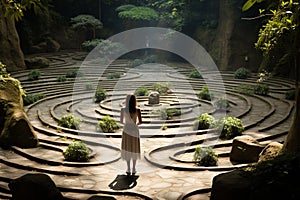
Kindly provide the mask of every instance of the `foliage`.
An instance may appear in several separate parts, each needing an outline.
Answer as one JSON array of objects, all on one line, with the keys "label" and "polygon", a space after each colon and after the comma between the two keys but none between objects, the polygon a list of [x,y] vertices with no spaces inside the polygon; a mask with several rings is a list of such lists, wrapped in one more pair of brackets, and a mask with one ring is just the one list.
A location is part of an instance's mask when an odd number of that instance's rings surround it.
[{"label": "foliage", "polygon": [[270,78],[272,74],[265,70],[262,70],[262,71],[257,74],[257,76],[260,78],[256,81],[260,83],[261,83],[265,81],[269,78]]},{"label": "foliage", "polygon": [[215,118],[207,113],[203,113],[198,119],[194,121],[194,130],[203,130],[208,129],[214,127],[214,126],[216,122]]},{"label": "foliage", "polygon": [[185,9],[188,3],[187,1],[183,0],[148,0],[148,4],[152,7],[159,12],[160,16],[160,19],[159,19],[162,24],[167,24],[167,26],[178,31],[181,31],[185,21],[185,16],[186,11]]},{"label": "foliage", "polygon": [[104,116],[106,117],[100,118],[102,119],[98,122],[97,127],[98,130],[101,130],[106,133],[113,133],[120,128],[120,127],[117,123],[115,119],[114,119],[109,116]]},{"label": "foliage", "polygon": [[168,82],[164,83],[157,83],[153,84],[153,87],[154,91],[159,92],[160,95],[167,95],[169,91],[169,87],[172,85]]},{"label": "foliage", "polygon": [[99,44],[104,40],[100,39],[94,39],[92,40],[88,40],[83,42],[82,44],[82,48],[87,51],[90,51],[94,49]]},{"label": "foliage", "polygon": [[[124,4],[121,8],[119,7],[115,10],[119,12],[118,15],[121,19],[132,20],[152,21],[157,21],[159,18],[159,16],[157,12],[153,9],[149,7],[139,6],[137,6],[127,5],[126,8]],[[127,9],[124,9],[125,8]]]},{"label": "foliage", "polygon": [[31,70],[28,75],[28,80],[34,81],[32,80],[38,80],[41,75],[40,71],[37,69],[33,69],[35,70]]},{"label": "foliage", "polygon": [[142,59],[135,59],[129,63],[129,66],[132,67],[136,67],[141,65],[145,63],[144,62]]},{"label": "foliage", "polygon": [[254,85],[253,89],[255,94],[262,95],[267,95],[269,92],[269,86],[266,84],[259,83],[255,85]]},{"label": "foliage", "polygon": [[209,86],[203,86],[200,92],[197,94],[198,98],[206,100],[207,100],[211,101],[209,100],[213,99],[214,95],[209,92],[208,87]]},{"label": "foliage", "polygon": [[140,96],[148,96],[149,95],[149,91],[147,87],[143,86],[140,87],[135,90],[135,95]]},{"label": "foliage", "polygon": [[214,106],[215,106],[217,110],[227,110],[230,106],[230,105],[229,101],[225,98],[220,98],[222,99],[218,99],[214,104]]},{"label": "foliage", "polygon": [[66,74],[66,78],[74,78],[82,76],[82,74],[77,70],[79,69],[72,69],[74,70],[69,70]]},{"label": "foliage", "polygon": [[226,116],[217,121],[216,125],[217,129],[221,131],[220,138],[223,139],[231,139],[237,136],[241,135],[244,130],[244,128],[241,120],[237,118],[229,116]]},{"label": "foliage", "polygon": [[285,94],[285,98],[288,100],[295,100],[295,98],[296,90],[290,90],[292,91],[287,91]]},{"label": "foliage", "polygon": [[116,8],[116,11],[119,12],[127,11],[132,10],[130,9],[137,7],[135,5],[129,4],[124,4],[126,5],[122,5]]},{"label": "foliage", "polygon": [[0,81],[4,81],[4,78],[9,78],[13,79],[13,80],[15,83],[16,87],[18,87],[20,91],[20,93],[22,96],[26,96],[26,93],[24,89],[23,89],[21,84],[20,81],[14,78],[11,78],[9,73],[7,72],[6,65],[4,65],[0,60]]},{"label": "foliage", "polygon": [[177,108],[163,108],[161,109],[155,110],[154,113],[158,113],[158,114],[160,118],[160,119],[165,120],[173,119],[172,118],[173,116],[177,116],[181,114],[181,110]]},{"label": "foliage", "polygon": [[4,78],[9,78],[10,76],[11,75],[7,72],[6,65],[4,65],[0,60],[0,80]]},{"label": "foliage", "polygon": [[195,150],[193,158],[194,161],[196,161],[198,166],[207,166],[205,167],[212,166],[216,166],[217,164],[218,159],[218,155],[215,153],[211,147],[202,147],[198,146]]},{"label": "foliage", "polygon": [[71,19],[72,27],[72,28],[76,30],[85,31],[92,30],[93,32],[93,39],[95,39],[95,33],[96,29],[101,29],[103,26],[99,19],[97,19],[93,16],[91,15],[79,15]]},{"label": "foliage", "polygon": [[93,84],[91,83],[86,83],[85,85],[85,89],[88,90],[92,90],[93,88]]},{"label": "foliage", "polygon": [[98,103],[105,99],[107,97],[107,93],[106,90],[105,90],[101,88],[100,88],[96,90],[95,97],[95,102]]},{"label": "foliage", "polygon": [[63,153],[64,156],[67,161],[80,162],[85,162],[89,161],[90,157],[90,151],[86,144],[81,141],[74,141],[68,145],[68,147]]},{"label": "foliage", "polygon": [[158,61],[158,56],[156,55],[150,55],[145,58],[144,59],[144,63],[157,63]]},{"label": "foliage", "polygon": [[247,69],[243,67],[240,67],[242,68],[237,69],[234,74],[234,77],[238,79],[247,79],[250,75],[250,71]]},{"label": "foliage", "polygon": [[58,125],[66,128],[73,129],[79,129],[79,127],[81,120],[73,115],[74,114],[66,114],[65,116],[64,114],[58,122]]},{"label": "foliage", "polygon": [[202,76],[198,70],[196,69],[195,69],[189,73],[188,77],[191,78],[202,78]]},{"label": "foliage", "polygon": [[1,0],[0,2],[0,6],[4,8],[5,14],[6,16],[10,16],[13,19],[17,21],[21,19],[24,15],[24,12],[32,8],[33,9],[35,13],[42,12],[42,10],[46,9],[47,8],[43,7],[42,2],[41,0],[24,0],[20,1],[6,0]]},{"label": "foliage", "polygon": [[121,73],[119,72],[114,72],[107,74],[107,78],[110,79],[116,79],[121,77]]},{"label": "foliage", "polygon": [[28,94],[25,96],[23,96],[23,104],[26,106],[31,104],[41,99],[45,98],[46,95],[42,94]]},{"label": "foliage", "polygon": [[239,85],[237,91],[242,94],[251,95],[255,94],[262,95],[267,95],[269,92],[269,86],[266,84],[260,83],[258,83],[254,85],[249,85],[243,84]]},{"label": "foliage", "polygon": [[124,45],[118,42],[113,42],[109,40],[99,40],[98,42],[97,49],[100,57],[106,58],[110,58],[109,57],[120,53],[124,51]]},{"label": "foliage", "polygon": [[57,81],[60,82],[65,82],[67,79],[65,75],[61,75],[57,77]]}]

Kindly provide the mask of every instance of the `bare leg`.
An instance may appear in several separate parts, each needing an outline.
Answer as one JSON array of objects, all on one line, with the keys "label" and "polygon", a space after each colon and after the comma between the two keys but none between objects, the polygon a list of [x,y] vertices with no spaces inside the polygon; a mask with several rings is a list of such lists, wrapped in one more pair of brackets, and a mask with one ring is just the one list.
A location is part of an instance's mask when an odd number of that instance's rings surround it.
[{"label": "bare leg", "polygon": [[136,172],[136,160],[132,160],[133,164],[132,173],[135,174]]},{"label": "bare leg", "polygon": [[130,160],[125,161],[127,162],[127,168],[126,172],[127,174],[130,173]]}]

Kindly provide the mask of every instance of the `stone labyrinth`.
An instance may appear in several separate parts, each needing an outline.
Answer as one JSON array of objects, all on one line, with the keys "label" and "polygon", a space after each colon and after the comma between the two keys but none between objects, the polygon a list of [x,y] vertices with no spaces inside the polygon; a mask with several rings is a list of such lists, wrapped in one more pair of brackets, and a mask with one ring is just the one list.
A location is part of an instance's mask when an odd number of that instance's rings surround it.
[{"label": "stone labyrinth", "polygon": [[[206,83],[203,79],[192,79],[187,76],[194,68],[190,65],[179,63],[171,63],[166,66],[159,64],[146,64],[134,69],[129,67],[127,60],[118,60],[109,66],[101,76],[92,73],[88,75],[91,79],[81,80],[82,88],[78,93],[73,94],[73,87],[74,79],[70,78],[63,82],[58,82],[56,78],[75,68],[79,68],[81,63],[80,58],[84,58],[85,54],[75,52],[69,53],[65,52],[57,54],[43,55],[51,60],[51,66],[40,70],[42,75],[38,81],[28,81],[28,71],[19,72],[11,75],[20,80],[28,94],[41,93],[47,95],[43,99],[25,108],[37,134],[40,142],[39,147],[34,149],[23,149],[14,147],[10,150],[0,150],[0,195],[3,199],[11,196],[7,186],[10,180],[28,173],[45,173],[49,175],[66,197],[77,199],[86,199],[93,195],[104,195],[113,196],[118,199],[188,199],[194,197],[198,199],[208,199],[213,177],[218,174],[244,165],[230,162],[229,155],[231,148],[232,140],[219,140],[217,134],[213,130],[197,131],[193,130],[193,121],[203,113],[209,113],[218,116],[212,102],[198,99],[196,95]],[[250,135],[258,139],[260,143],[268,143],[273,140],[283,142],[290,126],[293,114],[294,102],[283,99],[285,92],[293,88],[293,82],[284,79],[272,78],[266,81],[271,91],[268,96],[246,96],[235,91],[239,84],[255,84],[257,78],[254,73],[251,78],[244,80],[235,79],[232,72],[221,72],[226,92],[226,96],[230,103],[230,108],[226,114],[242,119],[245,130],[243,134]],[[141,141],[143,157],[137,164],[137,180],[127,190],[115,189],[112,184],[118,175],[125,175],[126,165],[120,158],[121,129],[115,133],[106,134],[96,130],[97,121],[104,116],[109,115],[119,121],[120,115],[120,109],[124,104],[125,96],[141,86],[145,86],[151,89],[152,85],[158,82],[169,82],[172,93],[166,96],[161,96],[160,104],[156,106],[149,106],[147,97],[138,97],[138,103],[141,108],[144,122],[140,127]],[[72,140],[82,140],[92,149],[94,157],[89,162],[85,163],[65,162],[62,153]],[[192,162],[193,152],[198,145],[211,145],[219,156],[218,167],[201,167]],[[57,122],[60,117],[71,112],[82,120],[79,130],[66,129],[58,126]],[[110,96],[99,104],[93,102],[94,93],[86,89],[85,85],[91,82],[94,77],[100,80],[92,85],[105,89]],[[166,120],[162,120],[152,111],[162,107],[181,108],[181,116]],[[210,78],[209,89],[218,96],[221,80],[216,79],[213,72],[200,72]],[[121,72],[122,76],[118,79],[110,79],[105,76],[112,72]],[[162,130],[162,125],[169,128]]]}]

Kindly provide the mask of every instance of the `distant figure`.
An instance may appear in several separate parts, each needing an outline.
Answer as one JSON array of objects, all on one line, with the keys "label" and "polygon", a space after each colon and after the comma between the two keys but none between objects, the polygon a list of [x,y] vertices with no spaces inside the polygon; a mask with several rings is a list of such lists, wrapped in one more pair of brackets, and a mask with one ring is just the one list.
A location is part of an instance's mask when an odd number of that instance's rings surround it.
[{"label": "distant figure", "polygon": [[136,96],[132,94],[131,95],[127,95],[126,99],[126,103],[125,107],[121,109],[120,122],[124,124],[122,136],[121,153],[121,155],[122,159],[126,160],[127,164],[127,169],[125,174],[130,175],[131,171],[130,161],[132,160],[133,165],[132,170],[132,175],[135,175],[136,171],[136,163],[137,159],[140,159],[140,151],[141,153],[140,146],[140,137],[138,125],[142,123],[141,112],[141,111],[137,106]]}]

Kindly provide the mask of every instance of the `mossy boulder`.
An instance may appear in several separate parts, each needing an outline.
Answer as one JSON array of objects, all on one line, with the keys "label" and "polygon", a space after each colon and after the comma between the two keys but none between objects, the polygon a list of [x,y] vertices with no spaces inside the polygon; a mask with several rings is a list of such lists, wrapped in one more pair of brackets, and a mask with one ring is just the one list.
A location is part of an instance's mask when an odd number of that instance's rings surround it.
[{"label": "mossy boulder", "polygon": [[37,137],[29,120],[23,108],[23,104],[22,95],[18,84],[19,84],[17,80],[12,78],[5,78],[0,80],[0,146],[3,148],[8,148],[14,145],[23,148],[32,148],[38,146],[38,141]]}]

